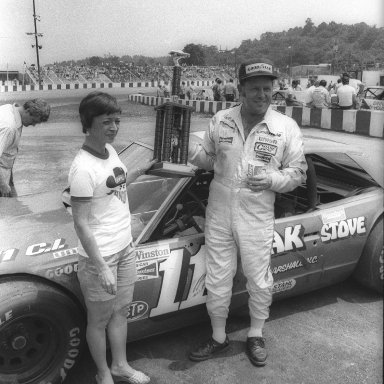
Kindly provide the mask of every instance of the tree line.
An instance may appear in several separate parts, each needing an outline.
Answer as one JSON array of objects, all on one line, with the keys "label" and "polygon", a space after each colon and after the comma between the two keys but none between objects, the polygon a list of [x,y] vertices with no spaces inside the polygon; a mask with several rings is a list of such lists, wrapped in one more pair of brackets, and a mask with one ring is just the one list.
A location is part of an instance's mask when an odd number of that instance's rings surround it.
[{"label": "tree line", "polygon": [[[378,28],[374,26],[370,26],[363,22],[351,25],[342,24],[332,21],[328,23],[323,22],[317,26],[308,17],[304,26],[291,28],[287,31],[277,32],[265,32],[258,38],[243,40],[239,46],[231,49],[221,49],[216,46],[210,46],[194,43],[190,43],[184,46],[183,51],[190,54],[190,58],[179,61],[188,65],[208,66],[227,65],[234,66],[245,60],[257,57],[269,57],[282,72],[286,72],[290,66],[304,65],[325,63],[332,64],[332,69],[341,70],[373,69],[384,65],[384,28]],[[158,57],[148,57],[140,55],[129,56],[125,55],[121,57],[110,55],[104,55],[104,57],[95,56],[77,61],[76,65],[85,64],[93,66],[108,65],[114,65],[118,66],[125,63],[132,63],[139,66],[152,65],[173,65],[172,59],[168,56]],[[67,61],[60,64],[67,64]]]}]

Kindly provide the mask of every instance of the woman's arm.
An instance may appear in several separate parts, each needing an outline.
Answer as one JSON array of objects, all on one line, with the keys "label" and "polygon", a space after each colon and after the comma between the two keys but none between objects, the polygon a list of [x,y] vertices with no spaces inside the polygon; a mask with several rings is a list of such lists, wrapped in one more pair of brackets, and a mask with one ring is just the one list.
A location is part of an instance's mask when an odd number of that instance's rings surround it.
[{"label": "woman's arm", "polygon": [[74,220],[74,227],[78,237],[88,257],[91,258],[93,263],[99,272],[99,278],[101,281],[103,288],[110,294],[115,295],[117,290],[115,278],[107,264],[100,253],[95,239],[89,226],[89,217],[91,210],[91,198],[87,199],[82,198],[82,199],[72,197],[71,200],[73,220]]}]

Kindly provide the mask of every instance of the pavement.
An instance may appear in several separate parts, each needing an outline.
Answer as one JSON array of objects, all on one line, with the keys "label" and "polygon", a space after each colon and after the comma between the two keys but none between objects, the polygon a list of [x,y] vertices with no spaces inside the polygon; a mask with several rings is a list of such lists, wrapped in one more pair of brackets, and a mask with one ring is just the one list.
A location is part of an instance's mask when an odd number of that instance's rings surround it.
[{"label": "pavement", "polygon": [[[210,336],[210,325],[205,323],[132,343],[127,345],[128,360],[134,368],[142,370],[150,376],[152,384],[345,384],[381,384],[383,375],[383,339],[382,296],[363,288],[349,280],[331,287],[272,304],[270,318],[267,322],[264,331],[269,354],[266,367],[254,367],[249,361],[245,353],[245,343],[249,321],[248,315],[242,314],[232,314],[227,325],[230,347],[224,354],[207,361],[196,363],[187,360],[188,352],[200,342]],[[69,375],[64,384],[94,384],[95,367],[90,356],[86,354],[81,362]]]},{"label": "pavement", "polygon": [[[152,384],[354,384],[379,384],[383,382],[383,305],[382,296],[360,286],[351,280],[324,289],[272,304],[270,318],[267,322],[264,333],[269,353],[268,365],[257,368],[251,365],[245,353],[245,342],[249,320],[247,313],[233,313],[228,322],[228,333],[231,344],[230,349],[221,356],[204,362],[192,363],[187,359],[188,351],[210,335],[210,324],[204,323],[132,343],[127,345],[128,359],[132,366],[145,372],[150,376]],[[34,127],[27,127],[23,133],[19,154],[15,167],[15,181],[19,194],[37,193],[47,188],[61,189],[66,186],[66,178],[71,161],[83,141],[80,124],[73,118],[63,118]],[[123,116],[117,146],[124,146],[129,137],[140,138],[153,134],[155,118],[153,113],[147,115]],[[379,139],[365,138],[350,134],[307,128],[302,131],[307,136],[319,136],[340,142],[355,143],[373,155],[383,154],[383,141]],[[80,363],[68,375],[65,384],[94,384],[96,370],[90,356],[87,352]],[[83,95],[68,93],[65,98],[62,94],[51,100],[59,105],[69,105],[80,100]],[[193,116],[191,131],[206,129],[209,116]],[[127,103],[125,94],[117,94],[122,103]],[[26,95],[21,95],[19,100],[24,100]]]}]

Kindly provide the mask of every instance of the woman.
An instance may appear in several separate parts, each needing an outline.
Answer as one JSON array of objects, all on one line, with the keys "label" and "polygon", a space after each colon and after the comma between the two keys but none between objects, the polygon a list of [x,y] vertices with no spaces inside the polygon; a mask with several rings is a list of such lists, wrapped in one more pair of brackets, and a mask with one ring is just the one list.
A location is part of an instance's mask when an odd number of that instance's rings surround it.
[{"label": "woman", "polygon": [[[112,384],[116,381],[138,384],[148,383],[150,379],[145,374],[130,367],[126,358],[127,318],[128,308],[132,300],[134,285],[136,278],[135,256],[131,232],[131,221],[126,186],[151,167],[154,161],[149,161],[140,169],[127,169],[121,161],[111,144],[119,131],[121,109],[113,96],[102,92],[92,92],[80,102],[79,110],[83,131],[86,135],[84,143],[73,162],[69,174],[72,211],[75,229],[79,240],[79,260],[78,277],[87,308],[87,340],[90,351],[97,367],[97,384]],[[111,368],[108,367],[106,359],[106,337],[105,330],[107,330],[112,356]]]}]

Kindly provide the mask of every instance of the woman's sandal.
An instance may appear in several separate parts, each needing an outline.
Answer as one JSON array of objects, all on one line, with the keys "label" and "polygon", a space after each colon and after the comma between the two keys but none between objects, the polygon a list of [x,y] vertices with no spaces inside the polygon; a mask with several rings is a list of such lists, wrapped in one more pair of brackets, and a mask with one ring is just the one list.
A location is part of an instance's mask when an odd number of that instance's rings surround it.
[{"label": "woman's sandal", "polygon": [[130,376],[126,375],[116,375],[112,374],[112,377],[115,383],[124,382],[122,383],[135,384],[146,384],[150,382],[150,378],[142,372],[140,371],[135,371],[135,373],[134,374]]}]

